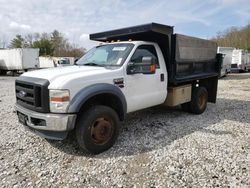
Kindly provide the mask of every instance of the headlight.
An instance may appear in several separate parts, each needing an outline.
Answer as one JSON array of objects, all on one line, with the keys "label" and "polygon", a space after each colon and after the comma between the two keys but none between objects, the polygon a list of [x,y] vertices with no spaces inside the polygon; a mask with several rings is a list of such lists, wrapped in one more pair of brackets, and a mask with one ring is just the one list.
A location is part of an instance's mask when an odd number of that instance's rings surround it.
[{"label": "headlight", "polygon": [[50,111],[52,112],[61,113],[65,113],[67,109],[69,103],[70,95],[68,90],[49,90],[50,104]]}]

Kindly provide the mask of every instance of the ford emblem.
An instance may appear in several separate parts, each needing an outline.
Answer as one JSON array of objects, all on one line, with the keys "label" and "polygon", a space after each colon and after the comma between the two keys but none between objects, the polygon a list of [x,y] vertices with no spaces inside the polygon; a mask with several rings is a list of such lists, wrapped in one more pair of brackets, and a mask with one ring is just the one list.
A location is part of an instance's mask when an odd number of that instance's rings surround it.
[{"label": "ford emblem", "polygon": [[24,97],[28,94],[24,91],[19,91],[18,95],[23,98]]}]

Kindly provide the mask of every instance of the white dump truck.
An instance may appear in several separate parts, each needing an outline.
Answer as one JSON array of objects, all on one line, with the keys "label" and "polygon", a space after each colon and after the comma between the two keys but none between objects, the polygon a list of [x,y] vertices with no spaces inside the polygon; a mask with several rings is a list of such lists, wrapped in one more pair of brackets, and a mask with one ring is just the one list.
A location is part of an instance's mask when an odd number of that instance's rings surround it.
[{"label": "white dump truck", "polygon": [[29,48],[18,48],[16,49],[1,49],[0,52],[0,74],[6,74],[8,70],[9,71],[15,72],[20,71],[26,71],[30,69],[34,69],[38,68],[39,64],[38,55],[39,57],[39,49]]},{"label": "white dump truck", "polygon": [[232,57],[233,51],[234,50],[236,49],[232,47],[218,47],[217,52],[223,54],[223,59],[220,75],[220,77],[226,76],[229,72],[231,72]]},{"label": "white dump truck", "polygon": [[232,58],[231,71],[234,72],[243,72],[248,71],[250,70],[250,66],[249,53],[245,50],[240,49],[237,49],[233,50]]},{"label": "white dump truck", "polygon": [[16,79],[15,87],[16,91],[16,110],[20,123],[33,132],[48,139],[55,139],[60,140],[65,139],[70,131],[74,132],[76,139],[81,149],[94,154],[102,152],[110,148],[117,138],[121,124],[127,114],[135,111],[158,105],[176,106],[181,105],[185,111],[195,114],[200,114],[204,112],[207,106],[207,102],[216,103],[217,87],[222,58],[217,52],[217,46],[214,42],[173,33],[173,27],[155,23],[91,34],[90,39],[102,42],[99,46],[94,47],[78,60],[74,66],[60,67],[29,72],[25,73]]}]

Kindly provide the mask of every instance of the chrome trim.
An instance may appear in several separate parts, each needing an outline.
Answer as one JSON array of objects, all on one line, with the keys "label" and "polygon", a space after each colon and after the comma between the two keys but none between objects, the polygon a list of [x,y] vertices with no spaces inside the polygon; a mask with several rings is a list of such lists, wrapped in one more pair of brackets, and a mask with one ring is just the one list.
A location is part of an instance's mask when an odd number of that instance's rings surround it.
[{"label": "chrome trim", "polygon": [[[37,130],[58,131],[68,131],[73,129],[75,124],[76,116],[75,114],[62,114],[44,113],[40,113],[26,109],[21,106],[17,104],[15,106],[16,111],[21,113],[25,115],[27,115],[28,119],[26,123],[27,123],[27,126]],[[34,118],[42,119],[46,121],[46,126],[37,126],[31,123],[31,117]]]}]

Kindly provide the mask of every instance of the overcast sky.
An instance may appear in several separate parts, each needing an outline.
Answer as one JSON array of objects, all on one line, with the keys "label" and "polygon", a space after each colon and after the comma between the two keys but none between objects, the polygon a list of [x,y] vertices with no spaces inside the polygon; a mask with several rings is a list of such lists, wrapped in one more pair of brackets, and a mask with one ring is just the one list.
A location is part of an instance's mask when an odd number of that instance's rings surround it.
[{"label": "overcast sky", "polygon": [[78,44],[89,49],[93,44],[88,39],[88,34],[101,31],[128,26],[130,26],[152,22],[156,22],[169,25],[174,26],[175,32],[205,38],[209,38],[216,35],[217,32],[232,26],[244,26],[250,23],[250,0],[173,0],[175,1],[162,0],[73,0],[0,0],[0,47],[7,43],[13,37],[17,34],[24,34],[38,32],[50,32],[56,29],[63,33],[70,41]]}]

